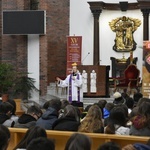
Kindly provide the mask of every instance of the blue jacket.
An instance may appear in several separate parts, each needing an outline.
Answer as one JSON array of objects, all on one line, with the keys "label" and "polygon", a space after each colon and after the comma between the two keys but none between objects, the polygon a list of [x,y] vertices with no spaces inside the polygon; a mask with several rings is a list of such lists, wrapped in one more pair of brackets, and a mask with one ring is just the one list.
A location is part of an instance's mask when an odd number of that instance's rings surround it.
[{"label": "blue jacket", "polygon": [[145,144],[139,143],[137,143],[133,145],[136,149],[137,150],[150,150],[150,146]]},{"label": "blue jacket", "polygon": [[44,112],[42,116],[40,116],[42,117],[38,119],[36,123],[36,126],[39,126],[47,130],[51,130],[52,128],[53,123],[58,119],[58,113],[54,108],[50,107],[45,111],[47,112]]},{"label": "blue jacket", "polygon": [[103,116],[104,114],[103,118],[105,119],[109,117],[110,113],[105,107],[103,110]]}]

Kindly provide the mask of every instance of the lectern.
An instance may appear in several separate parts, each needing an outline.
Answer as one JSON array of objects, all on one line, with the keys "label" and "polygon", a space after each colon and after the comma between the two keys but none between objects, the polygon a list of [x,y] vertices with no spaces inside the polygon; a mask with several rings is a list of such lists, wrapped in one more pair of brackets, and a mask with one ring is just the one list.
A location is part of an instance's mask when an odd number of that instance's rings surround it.
[{"label": "lectern", "polygon": [[[101,65],[103,66],[95,65],[79,65],[78,68],[79,72],[82,74],[86,72],[87,76],[87,91],[83,93],[83,96],[86,97],[109,97],[109,74],[110,66],[105,66]],[[95,73],[96,78],[94,79],[92,78],[92,74],[94,75]]]}]

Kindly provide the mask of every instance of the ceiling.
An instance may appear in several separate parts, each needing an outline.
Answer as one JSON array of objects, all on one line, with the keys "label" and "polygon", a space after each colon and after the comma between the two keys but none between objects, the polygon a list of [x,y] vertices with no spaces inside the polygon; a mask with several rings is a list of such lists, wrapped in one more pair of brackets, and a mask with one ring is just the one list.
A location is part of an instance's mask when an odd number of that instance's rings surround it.
[{"label": "ceiling", "polygon": [[[93,1],[102,1],[106,3],[116,3],[123,2],[134,3],[138,1],[136,0],[92,0]],[[87,0],[89,1],[91,1],[89,0]]]}]

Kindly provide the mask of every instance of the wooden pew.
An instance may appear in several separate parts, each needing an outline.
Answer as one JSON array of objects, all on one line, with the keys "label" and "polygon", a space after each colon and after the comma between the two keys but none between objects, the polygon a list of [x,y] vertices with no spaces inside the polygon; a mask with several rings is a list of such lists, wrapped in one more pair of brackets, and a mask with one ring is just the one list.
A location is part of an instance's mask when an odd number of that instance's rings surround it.
[{"label": "wooden pew", "polygon": [[16,104],[16,115],[19,116],[20,116],[26,112],[22,110],[21,107],[21,101],[23,100],[19,99],[14,99],[14,100]]},{"label": "wooden pew", "polygon": [[[89,133],[83,133],[86,135],[90,137],[92,141],[92,150],[96,150],[99,146],[100,145],[107,142],[112,141],[117,143],[122,147],[128,144],[141,143],[147,143],[147,142],[149,139],[149,137],[131,136],[116,135],[108,134]],[[55,150],[64,150],[65,145],[70,136],[76,132],[59,131],[49,130],[45,131],[47,132],[48,138],[50,138],[55,140]],[[28,129],[18,128],[9,128],[9,129],[11,133],[11,137],[9,145],[8,150],[12,150],[22,138],[25,134],[27,130]]]}]

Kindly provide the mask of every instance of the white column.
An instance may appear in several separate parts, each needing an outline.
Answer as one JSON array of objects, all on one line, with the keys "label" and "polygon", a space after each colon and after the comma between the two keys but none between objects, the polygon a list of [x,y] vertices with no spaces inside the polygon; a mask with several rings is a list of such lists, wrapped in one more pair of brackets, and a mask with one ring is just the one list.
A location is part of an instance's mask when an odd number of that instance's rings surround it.
[{"label": "white column", "polygon": [[[40,60],[38,59],[40,58],[39,55],[39,35],[28,35],[28,72],[31,74],[28,74],[28,77],[34,78],[36,82],[35,81],[35,86],[39,89],[39,63]],[[39,103],[39,92],[33,91],[32,95],[33,96],[29,99],[34,101],[38,103]]]}]

